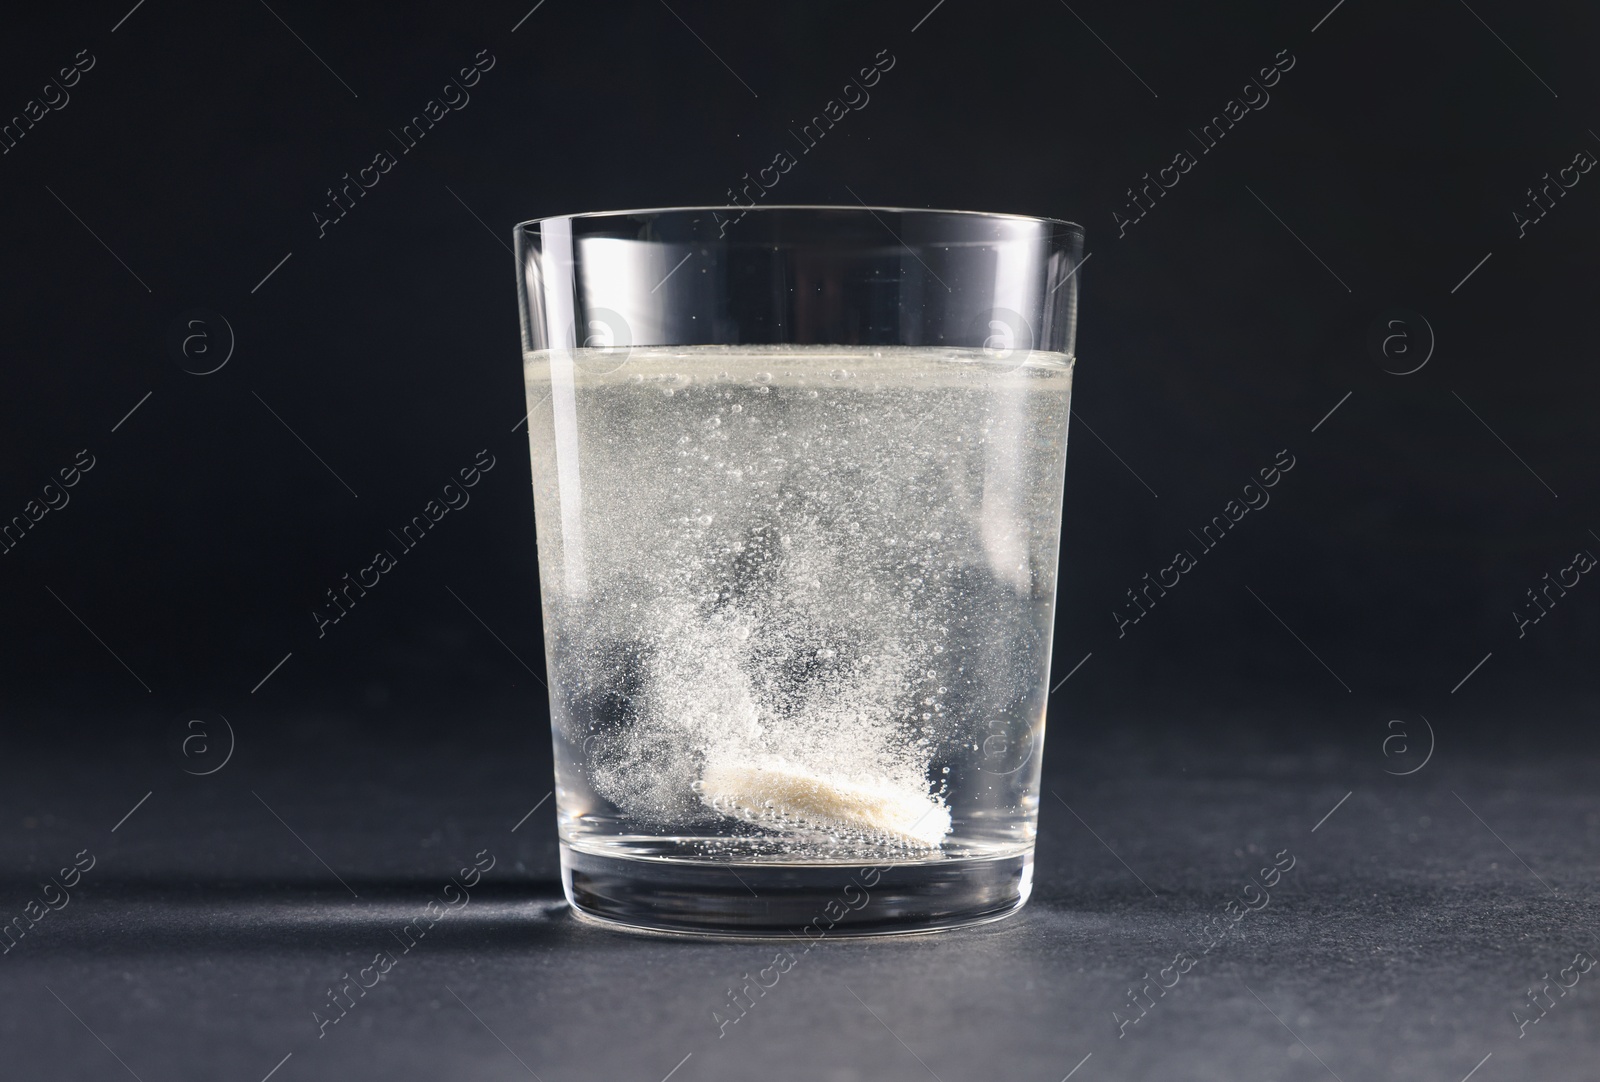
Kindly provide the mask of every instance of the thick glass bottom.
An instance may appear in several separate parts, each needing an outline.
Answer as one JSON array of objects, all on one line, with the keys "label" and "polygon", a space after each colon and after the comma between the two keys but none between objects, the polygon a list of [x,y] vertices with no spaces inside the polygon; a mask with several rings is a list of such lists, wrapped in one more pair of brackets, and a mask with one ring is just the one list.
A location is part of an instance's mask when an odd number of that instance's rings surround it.
[{"label": "thick glass bottom", "polygon": [[923,933],[998,920],[1022,907],[1031,892],[1033,864],[1032,849],[1006,854],[910,861],[902,859],[859,864],[783,862],[713,861],[661,855],[634,856],[580,849],[561,843],[563,886],[569,903],[580,917],[633,931],[733,938],[819,938]]}]

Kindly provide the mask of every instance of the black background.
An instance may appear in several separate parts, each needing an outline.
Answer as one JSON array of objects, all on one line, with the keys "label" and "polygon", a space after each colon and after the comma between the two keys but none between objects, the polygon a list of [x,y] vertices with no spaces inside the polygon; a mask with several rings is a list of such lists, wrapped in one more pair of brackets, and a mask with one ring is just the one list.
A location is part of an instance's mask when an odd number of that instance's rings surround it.
[{"label": "black background", "polygon": [[[151,801],[111,839],[122,859],[75,908],[9,958],[26,1061],[105,1078],[120,1068],[42,991],[42,981],[185,913],[212,929],[270,898],[338,959],[283,953],[277,987],[244,1012],[112,956],[91,982],[106,1044],[146,1042],[147,1077],[258,1077],[298,1040],[305,1047],[280,1077],[331,1077],[304,1014],[364,946],[339,937],[326,868],[407,912],[435,893],[431,851],[481,849],[480,821],[523,886],[478,909],[494,950],[493,905],[555,895],[551,807],[505,833],[550,787],[538,594],[509,235],[513,222],[546,214],[722,202],[885,48],[896,60],[871,95],[783,178],[770,201],[944,207],[1069,217],[1087,228],[1074,425],[1067,467],[1054,681],[1083,663],[1053,697],[1046,771],[1087,795],[1121,772],[1096,823],[1112,847],[1155,846],[1145,875],[1172,921],[1216,907],[1184,886],[1236,879],[1159,830],[1210,809],[1223,855],[1281,816],[1315,819],[1347,790],[1381,827],[1396,748],[1391,720],[1436,734],[1439,772],[1455,759],[1572,874],[1557,901],[1595,882],[1592,764],[1600,606],[1586,577],[1519,638],[1528,591],[1600,544],[1592,480],[1600,439],[1592,342],[1600,174],[1582,176],[1523,237],[1512,214],[1580,150],[1600,158],[1593,50],[1600,17],[1575,5],[1303,3],[1123,8],[1102,3],[788,5],[542,3],[538,8],[147,3],[134,9],[74,4],[7,15],[0,45],[0,115],[15,115],[81,49],[95,58],[70,95],[0,158],[7,241],[0,265],[6,363],[0,374],[0,520],[10,520],[85,448],[96,464],[0,561],[0,706],[7,756],[0,812],[9,911],[22,908],[37,870],[97,840],[146,791]],[[323,638],[310,613],[482,449],[497,463],[456,511]],[[1282,449],[1297,461],[1271,496],[1123,637],[1112,614]],[[1011,935],[1037,936],[1099,904],[1084,867],[1127,874],[1046,800],[1057,870]],[[1429,788],[1464,824],[1450,851],[1507,890],[1541,892],[1485,830],[1496,817],[1444,779]],[[556,961],[581,988],[634,981],[627,945],[548,916]],[[638,1076],[678,1060],[666,1031],[705,1024],[727,963],[680,1022],[616,997],[592,1010],[640,1032]],[[529,1006],[519,1046],[545,1077],[601,1077],[616,1067]],[[1506,1012],[1571,938],[1570,913],[1549,911],[1540,947],[1475,992],[1518,1049]],[[1420,1042],[1399,1059],[1374,1048],[1352,1000],[1340,1039],[1363,1045],[1376,1075],[1460,1077],[1478,1055]],[[1153,952],[1136,952],[1061,1001],[1110,1052],[1121,1045],[1104,1019]],[[483,49],[495,66],[410,154],[391,136]],[[1209,154],[1192,136],[1284,49],[1295,63]],[[236,348],[213,375],[184,372],[170,338],[200,308],[220,350],[224,317]],[[324,237],[327,191],[384,149],[398,162]],[[1124,237],[1128,191],[1182,150],[1198,162]],[[1421,371],[1390,375],[1367,341],[1400,308],[1406,323]],[[221,717],[234,735],[230,765],[198,779],[178,743],[198,718],[221,752]],[[1078,1059],[1042,1020],[1025,1037],[1039,1077],[1058,1077]],[[1312,1059],[1256,1063],[1213,1048],[1181,1063],[1311,1078]],[[1271,779],[1275,794],[1192,788],[1192,771]],[[670,993],[699,961],[638,946]],[[1591,1005],[1560,1046],[1579,1063],[1597,1039]],[[798,1051],[771,1076],[830,1077]],[[195,947],[250,958],[268,935]],[[1333,872],[1326,905],[1373,892]],[[914,1061],[829,1067],[913,1078]],[[490,1041],[482,1076],[522,1070]],[[1132,880],[1121,933],[1143,936]],[[275,1011],[286,1036],[252,1042]],[[155,1020],[197,1035],[170,1047]],[[317,850],[313,861],[261,805]]]}]

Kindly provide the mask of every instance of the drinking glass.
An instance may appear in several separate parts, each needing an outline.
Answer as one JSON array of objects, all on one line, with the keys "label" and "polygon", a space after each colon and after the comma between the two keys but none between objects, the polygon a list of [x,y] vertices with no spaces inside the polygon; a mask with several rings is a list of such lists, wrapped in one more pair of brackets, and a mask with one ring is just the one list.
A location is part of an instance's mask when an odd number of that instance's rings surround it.
[{"label": "drinking glass", "polygon": [[779,206],[621,211],[534,219],[514,230],[564,890],[578,916],[636,929],[743,937],[908,933],[996,919],[1021,907],[1030,893],[1053,623],[1082,230],[1066,221],[955,210]]}]

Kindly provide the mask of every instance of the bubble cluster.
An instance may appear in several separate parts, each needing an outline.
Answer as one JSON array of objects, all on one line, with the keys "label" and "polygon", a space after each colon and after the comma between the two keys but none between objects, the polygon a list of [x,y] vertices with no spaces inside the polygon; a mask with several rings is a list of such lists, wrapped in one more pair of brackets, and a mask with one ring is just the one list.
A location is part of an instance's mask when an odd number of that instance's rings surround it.
[{"label": "bubble cluster", "polygon": [[[566,417],[537,415],[531,422],[544,603],[558,744],[584,751],[566,761],[564,812],[609,815],[622,829],[771,834],[806,846],[930,844],[912,809],[947,824],[980,805],[984,794],[959,792],[971,746],[1002,717],[1022,726],[1041,708],[1071,368],[1057,363],[997,370],[952,351],[706,348],[635,351],[619,372],[575,374]],[[751,770],[825,780],[828,793],[769,798],[747,784]],[[741,778],[739,800],[704,784],[706,778]],[[530,383],[562,377],[530,360]],[[853,811],[841,819],[829,810],[843,794]]]}]

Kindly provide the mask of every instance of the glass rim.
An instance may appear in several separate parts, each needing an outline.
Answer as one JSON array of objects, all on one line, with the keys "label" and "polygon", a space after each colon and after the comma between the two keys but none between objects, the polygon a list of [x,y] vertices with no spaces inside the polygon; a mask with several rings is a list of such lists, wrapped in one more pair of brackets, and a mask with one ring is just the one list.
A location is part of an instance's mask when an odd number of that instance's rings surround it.
[{"label": "glass rim", "polygon": [[576,221],[631,216],[639,216],[697,212],[704,214],[723,212],[745,213],[767,211],[857,211],[928,215],[950,215],[1029,222],[1069,228],[1084,234],[1084,227],[1079,223],[1059,218],[1012,213],[935,208],[919,208],[869,205],[859,203],[854,205],[832,204],[765,204],[747,207],[735,205],[693,205],[610,210],[548,215],[515,223],[512,230],[519,231],[548,222],[560,220]]}]

